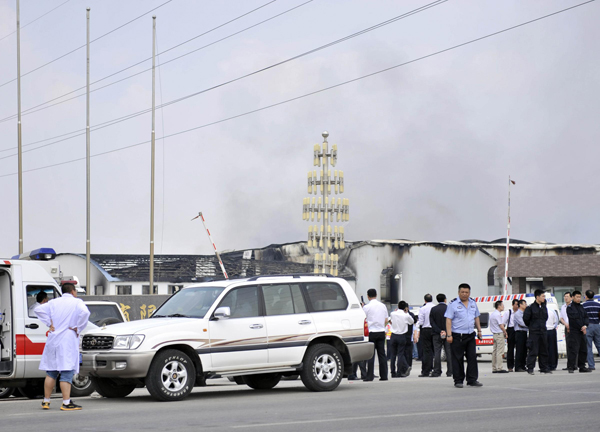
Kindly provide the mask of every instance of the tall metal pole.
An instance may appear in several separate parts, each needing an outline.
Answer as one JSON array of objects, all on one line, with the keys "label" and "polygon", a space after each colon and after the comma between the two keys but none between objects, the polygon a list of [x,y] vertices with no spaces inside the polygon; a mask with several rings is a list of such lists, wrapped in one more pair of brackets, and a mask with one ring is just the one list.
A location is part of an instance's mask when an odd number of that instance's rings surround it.
[{"label": "tall metal pole", "polygon": [[90,233],[91,229],[90,216],[90,146],[90,8],[86,8],[87,37],[86,74],[86,207],[86,290],[87,295],[91,295],[90,262]]},{"label": "tall metal pole", "polygon": [[506,250],[505,266],[504,287],[504,295],[508,295],[508,269],[509,261],[510,227],[510,187],[512,182],[509,175],[508,192],[508,223],[507,227]]},{"label": "tall metal pole", "polygon": [[155,50],[156,16],[153,16],[152,50],[152,120],[151,143],[151,200],[150,223],[150,282],[149,293],[153,293],[154,277],[154,203],[155,165]]},{"label": "tall metal pole", "polygon": [[[328,131],[323,131],[322,135],[324,139],[323,144],[323,173],[324,177],[322,180],[323,196],[323,204],[326,210],[323,215],[324,231],[324,235],[327,235],[328,231],[329,223],[329,213],[327,210],[328,204],[326,204],[328,196],[328,187],[329,183],[324,184],[324,178],[330,178],[328,174],[329,158],[325,156],[328,152],[328,143],[327,139],[329,135]],[[329,244],[328,246],[329,238],[323,242],[324,244],[324,263],[326,263],[329,256]]]},{"label": "tall metal pole", "polygon": [[19,216],[19,254],[23,254],[23,208],[22,185],[22,142],[21,119],[21,85],[20,62],[20,2],[17,0],[16,3],[17,31],[16,30],[17,38],[17,82],[18,104],[18,194]]}]

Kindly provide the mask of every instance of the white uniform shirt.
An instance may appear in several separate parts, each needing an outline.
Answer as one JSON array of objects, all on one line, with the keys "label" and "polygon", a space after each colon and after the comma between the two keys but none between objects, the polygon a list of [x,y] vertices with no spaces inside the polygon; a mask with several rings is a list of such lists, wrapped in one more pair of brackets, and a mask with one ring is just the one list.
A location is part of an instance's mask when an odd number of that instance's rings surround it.
[{"label": "white uniform shirt", "polygon": [[387,307],[376,299],[371,299],[368,304],[363,307],[363,309],[366,314],[367,321],[369,332],[385,332],[386,319],[388,318],[388,314]]},{"label": "white uniform shirt", "polygon": [[392,312],[390,318],[392,322],[391,329],[392,327],[392,333],[400,335],[400,334],[404,334],[408,332],[408,326],[414,323],[414,319],[407,313],[402,310],[397,310]]},{"label": "white uniform shirt", "polygon": [[[86,327],[90,313],[83,301],[74,297],[70,294],[63,294],[63,296],[40,306],[36,309],[37,316],[43,323],[49,327],[53,325],[55,330],[49,333],[39,366],[39,370],[52,371],[72,371],[79,372],[79,343],[78,334]],[[77,328],[77,333],[70,328]]]},{"label": "white uniform shirt", "polygon": [[492,334],[503,333],[502,329],[500,327],[501,324],[504,324],[504,322],[500,312],[496,309],[491,313],[489,323],[489,327],[492,333]]},{"label": "white uniform shirt", "polygon": [[568,325],[569,323],[569,321],[567,313],[567,307],[568,305],[566,303],[562,305],[560,314],[560,318],[562,318]]},{"label": "white uniform shirt", "polygon": [[419,332],[421,328],[431,328],[430,319],[430,315],[431,309],[435,306],[433,302],[429,302],[419,309],[417,331]]},{"label": "white uniform shirt", "polygon": [[548,319],[546,323],[547,330],[553,330],[557,328],[559,322],[555,311],[550,309],[549,311],[548,309]]},{"label": "white uniform shirt", "polygon": [[28,312],[28,316],[31,317],[37,317],[37,315],[35,311],[36,308],[42,305],[38,302],[36,302],[29,307]]}]

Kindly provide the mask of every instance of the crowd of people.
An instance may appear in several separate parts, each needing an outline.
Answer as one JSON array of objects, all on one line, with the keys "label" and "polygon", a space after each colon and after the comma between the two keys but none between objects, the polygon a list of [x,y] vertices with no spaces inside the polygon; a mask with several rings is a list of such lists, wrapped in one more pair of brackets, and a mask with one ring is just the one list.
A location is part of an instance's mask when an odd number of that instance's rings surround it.
[{"label": "crowd of people", "polygon": [[[369,302],[363,306],[366,316],[370,341],[374,343],[375,351],[371,360],[354,364],[349,380],[358,380],[358,369],[363,381],[375,380],[375,355],[379,360],[379,381],[388,380],[388,360],[391,378],[404,378],[410,375],[416,346],[419,342],[422,348],[420,377],[441,377],[444,373],[442,365],[442,352],[446,352],[446,377],[453,377],[455,387],[462,388],[466,379],[467,386],[481,387],[478,377],[476,339],[482,340],[482,333],[479,309],[476,302],[470,297],[471,289],[467,283],[458,286],[458,296],[449,303],[444,293],[437,294],[435,306],[431,293],[424,296],[425,303],[419,310],[417,315],[413,314],[404,300],[400,301],[397,308],[390,315],[386,306],[377,299],[377,291],[369,288],[367,295]],[[600,351],[600,303],[594,301],[594,292],[589,290],[585,293],[587,300],[582,303],[582,295],[580,291],[566,292],[559,317],[547,308],[546,293],[542,290],[536,290],[534,294],[535,300],[528,306],[526,300],[513,299],[511,309],[504,313],[504,301],[494,302],[494,312],[490,315],[489,324],[493,337],[492,373],[526,372],[534,376],[537,361],[540,374],[552,374],[558,367],[558,351],[557,328],[560,322],[564,325],[567,350],[567,367],[563,369],[573,374],[577,368],[581,374],[595,371],[595,364],[592,344]],[[504,358],[506,354],[507,369],[504,369]]]}]

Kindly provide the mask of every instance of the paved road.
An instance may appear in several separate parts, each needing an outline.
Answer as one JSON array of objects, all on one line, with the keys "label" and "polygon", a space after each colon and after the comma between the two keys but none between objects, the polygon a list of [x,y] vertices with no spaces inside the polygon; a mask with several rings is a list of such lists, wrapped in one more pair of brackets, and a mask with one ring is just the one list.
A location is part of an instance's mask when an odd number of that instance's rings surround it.
[{"label": "paved road", "polygon": [[[224,379],[210,380],[208,387],[196,389],[184,402],[160,403],[151,399],[145,389],[138,389],[131,396],[120,400],[89,397],[76,400],[85,408],[78,412],[63,412],[59,410],[60,398],[53,398],[51,411],[41,411],[39,400],[12,399],[0,401],[0,430],[5,431],[55,431],[192,430],[265,432],[274,431],[393,431],[400,427],[417,432],[450,431],[533,431],[600,430],[600,371],[589,374],[569,374],[560,370],[549,376],[537,374],[533,377],[523,373],[491,374],[490,362],[480,362],[480,381],[485,384],[483,388],[454,388],[451,378],[418,378],[416,373],[405,379],[392,379],[386,382],[343,382],[336,391],[328,393],[307,392],[300,381],[282,382],[272,391],[257,391],[233,384]],[[565,361],[561,360],[559,368],[564,367]]]}]

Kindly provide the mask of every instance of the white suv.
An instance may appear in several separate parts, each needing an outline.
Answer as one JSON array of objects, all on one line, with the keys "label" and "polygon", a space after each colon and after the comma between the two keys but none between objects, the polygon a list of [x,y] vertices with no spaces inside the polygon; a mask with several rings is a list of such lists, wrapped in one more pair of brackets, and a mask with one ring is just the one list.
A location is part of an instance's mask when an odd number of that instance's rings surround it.
[{"label": "white suv", "polygon": [[97,391],[105,397],[125,397],[137,387],[145,385],[154,398],[164,401],[180,400],[188,396],[195,385],[205,385],[205,379],[215,375],[228,376],[255,389],[270,389],[277,385],[282,376],[300,375],[305,386],[311,391],[330,391],[336,389],[343,376],[350,374],[352,362],[367,360],[373,356],[373,346],[365,335],[365,315],[353,290],[345,280],[323,275],[277,275],[196,284],[182,289],[167,300],[149,319],[113,325],[84,334],[81,347],[83,358],[80,375],[91,375]]}]

